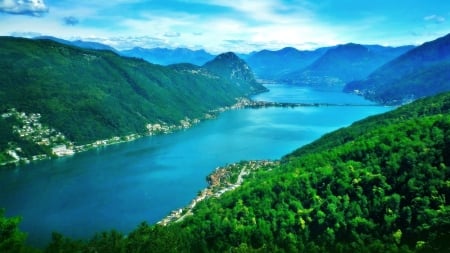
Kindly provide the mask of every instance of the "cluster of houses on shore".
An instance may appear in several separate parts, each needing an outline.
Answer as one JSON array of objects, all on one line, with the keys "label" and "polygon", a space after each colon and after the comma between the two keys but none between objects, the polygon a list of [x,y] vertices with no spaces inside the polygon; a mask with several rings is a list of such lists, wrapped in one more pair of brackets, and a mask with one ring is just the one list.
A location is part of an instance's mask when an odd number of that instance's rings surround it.
[{"label": "cluster of houses on shore", "polygon": [[[69,140],[60,132],[40,122],[41,117],[41,113],[30,113],[20,112],[13,108],[0,115],[4,119],[13,118],[18,122],[13,128],[13,133],[18,135],[22,139],[36,144],[40,146],[44,146],[48,152],[26,157],[21,148],[17,144],[13,143],[5,150],[0,150],[0,154],[3,153],[11,159],[4,161],[0,161],[0,166],[12,163],[27,163],[31,160],[39,160],[46,159],[52,156],[59,156],[57,157],[72,155],[79,152],[99,147],[127,141],[131,141],[141,137],[138,133],[120,137],[113,137],[108,139],[96,141],[92,143],[77,146]],[[148,135],[167,134],[175,131],[189,128],[201,122],[201,119],[196,118],[192,119],[186,117],[180,120],[178,124],[168,124],[164,122],[154,123],[150,123],[145,126],[148,132],[143,135]],[[245,108],[254,105],[252,101],[246,98],[238,98],[235,104],[231,106],[222,107],[204,114],[203,119],[211,119],[216,117],[218,112],[229,110]]]},{"label": "cluster of houses on shore", "polygon": [[74,153],[73,144],[69,141],[66,138],[62,133],[40,122],[41,117],[41,113],[31,113],[19,112],[14,108],[12,108],[0,115],[3,120],[13,120],[12,133],[15,134],[22,139],[40,146],[44,146],[52,154],[36,154],[30,157],[23,154],[22,147],[18,146],[18,144],[13,142],[9,143],[6,150],[0,150],[2,152],[8,154],[11,159],[3,162],[0,166],[10,163],[27,163],[31,160],[39,160],[47,158],[50,155],[62,156],[66,155],[70,155]]},{"label": "cluster of houses on shore", "polygon": [[165,226],[173,222],[177,222],[182,220],[186,217],[193,214],[192,209],[200,202],[210,197],[219,197],[226,192],[236,189],[243,183],[244,177],[257,170],[264,168],[270,170],[272,166],[279,164],[278,161],[263,160],[259,161],[249,161],[231,164],[224,167],[217,167],[214,172],[210,174],[207,178],[209,184],[207,188],[202,190],[190,203],[188,206],[172,211],[170,214],[156,224]]}]

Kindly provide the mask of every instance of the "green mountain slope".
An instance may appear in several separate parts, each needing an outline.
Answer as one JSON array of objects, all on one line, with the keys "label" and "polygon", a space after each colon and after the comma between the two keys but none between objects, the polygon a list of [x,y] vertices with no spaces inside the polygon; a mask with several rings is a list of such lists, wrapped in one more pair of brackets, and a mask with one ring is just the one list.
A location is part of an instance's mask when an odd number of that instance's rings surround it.
[{"label": "green mountain slope", "polygon": [[371,117],[329,134],[317,141],[285,157],[278,167],[269,167],[250,174],[239,188],[224,194],[219,198],[210,198],[197,204],[193,215],[185,217],[182,221],[165,226],[150,226],[144,223],[126,237],[114,231],[100,234],[87,242],[73,241],[55,233],[46,252],[94,250],[98,252],[449,252],[450,248],[450,156],[450,92],[434,97],[420,100],[383,115]]},{"label": "green mountain slope", "polygon": [[202,67],[208,71],[217,75],[222,78],[226,79],[234,83],[237,87],[242,92],[249,94],[254,93],[258,91],[266,90],[265,88],[258,84],[254,76],[252,71],[248,65],[241,59],[233,53],[230,52],[219,55],[215,59],[204,64]]},{"label": "green mountain slope", "polygon": [[287,156],[279,168],[257,174],[232,193],[226,194],[220,199],[212,199],[201,204],[197,209],[194,216],[179,225],[186,231],[195,235],[194,251],[206,249],[221,252],[233,247],[239,253],[254,248],[262,251],[301,252],[444,252],[449,251],[450,206],[448,200],[450,189],[449,179],[450,171],[450,92],[443,95],[414,103],[387,114],[370,118],[345,129],[337,131],[318,141]]},{"label": "green mountain slope", "polygon": [[[48,154],[52,146],[73,142],[78,145],[118,136],[149,133],[148,124],[173,126],[180,125],[181,120],[187,121],[204,117],[210,110],[234,104],[238,97],[265,90],[261,85],[237,78],[225,78],[212,71],[207,75],[192,72],[178,71],[171,68],[150,64],[142,60],[122,57],[110,51],[96,51],[78,48],[47,40],[32,40],[4,37],[0,39],[0,67],[3,71],[0,75],[0,113],[6,113],[13,108],[18,112],[15,117],[1,117],[2,122],[14,121],[24,112],[26,120],[16,127],[36,130],[38,126],[25,125],[34,119],[33,124],[40,124],[65,140],[54,141],[43,146]],[[0,148],[1,158],[8,157],[6,150],[18,151],[23,156],[37,155],[41,153],[36,142],[45,143],[42,137],[44,130],[40,131],[34,141],[25,140],[35,152],[28,153],[16,142],[18,131],[13,132],[13,125],[4,123],[2,127],[9,131],[2,132],[2,144]],[[252,74],[250,70],[246,70],[245,78]]]},{"label": "green mountain slope", "polygon": [[430,42],[425,43],[389,62],[377,69],[366,78],[360,81],[350,82],[345,86],[344,91],[349,92],[356,92],[363,95],[367,98],[385,104],[401,104],[419,98],[450,90],[450,80],[448,72],[450,65],[450,34]]}]

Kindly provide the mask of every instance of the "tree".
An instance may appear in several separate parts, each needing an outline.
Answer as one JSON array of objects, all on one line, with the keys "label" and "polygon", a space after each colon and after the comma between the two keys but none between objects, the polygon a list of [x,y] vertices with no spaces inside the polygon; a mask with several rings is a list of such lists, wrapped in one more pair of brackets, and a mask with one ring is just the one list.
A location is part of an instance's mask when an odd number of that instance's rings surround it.
[{"label": "tree", "polygon": [[0,252],[20,252],[23,250],[26,237],[26,234],[20,231],[18,227],[19,223],[20,223],[21,219],[20,217],[12,217],[8,218],[4,216],[5,210],[0,208]]}]

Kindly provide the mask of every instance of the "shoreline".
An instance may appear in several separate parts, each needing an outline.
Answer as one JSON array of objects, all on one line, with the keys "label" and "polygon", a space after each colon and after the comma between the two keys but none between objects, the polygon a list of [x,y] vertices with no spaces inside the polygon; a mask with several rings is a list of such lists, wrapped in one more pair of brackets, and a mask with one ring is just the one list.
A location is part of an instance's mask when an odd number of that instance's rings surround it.
[{"label": "shoreline", "polygon": [[185,218],[194,214],[193,210],[198,203],[210,198],[218,198],[223,194],[229,191],[235,190],[237,188],[242,185],[246,177],[255,172],[263,169],[270,170],[275,166],[279,165],[279,160],[254,160],[252,161],[244,161],[227,165],[223,167],[217,167],[212,173],[207,176],[208,186],[199,192],[199,193],[196,197],[192,199],[190,203],[184,207],[172,211],[165,217],[156,223],[157,225],[166,226],[172,223],[181,221]]},{"label": "shoreline", "polygon": [[[8,161],[0,163],[0,169],[15,167],[45,160],[71,156],[83,152],[116,144],[130,142],[144,137],[169,134],[178,131],[188,129],[204,121],[216,118],[218,114],[226,111],[245,108],[252,101],[248,98],[244,97],[238,97],[233,105],[216,108],[204,113],[202,117],[191,119],[187,117],[180,119],[178,124],[169,124],[164,122],[154,123],[148,123],[145,127],[148,132],[138,133],[134,133],[123,136],[116,136],[106,139],[97,140],[91,143],[80,145],[76,145],[71,141],[67,140],[63,134],[47,126],[44,127],[46,132],[53,133],[62,139],[56,143],[52,143],[48,141],[51,137],[45,135],[45,142],[39,140],[36,144],[44,146],[52,152],[50,153],[45,153],[32,156],[20,156],[21,147],[15,147],[5,150],[5,153],[9,155],[12,159]],[[23,138],[30,136],[36,133],[29,125],[35,125],[44,126],[39,121],[42,116],[38,113],[31,113],[27,114],[23,112],[19,112],[14,108],[1,115],[4,118],[14,117],[17,120],[21,119],[25,133],[20,132],[19,128],[13,130]]]},{"label": "shoreline", "polygon": [[[164,122],[154,123],[149,123],[145,126],[148,132],[140,133],[135,133],[124,136],[115,136],[108,139],[97,140],[91,143],[76,146],[73,142],[66,139],[64,135],[52,128],[46,127],[45,130],[55,134],[61,140],[53,145],[47,142],[43,144],[52,152],[45,154],[40,154],[29,157],[22,157],[18,154],[22,151],[20,147],[9,149],[5,153],[12,157],[12,160],[0,163],[0,169],[14,167],[44,160],[70,156],[83,152],[94,149],[122,143],[130,142],[144,137],[167,134],[182,130],[188,129],[206,120],[214,119],[221,113],[232,110],[243,109],[256,109],[274,107],[292,108],[299,107],[343,106],[380,106],[377,104],[343,104],[321,103],[300,103],[280,102],[258,101],[253,100],[247,97],[238,97],[235,104],[214,109],[207,112],[201,117],[192,119],[186,117],[183,119],[179,120],[179,124],[168,124]],[[44,125],[39,122],[40,113],[29,113],[28,117],[24,112],[18,112],[13,108],[1,116],[8,114],[8,117],[14,116],[21,118],[26,122],[30,124]],[[30,134],[31,129],[27,125],[25,134]]]},{"label": "shoreline", "polygon": [[[61,140],[53,145],[46,140],[53,137],[46,138],[35,143],[42,143],[45,139],[44,146],[52,152],[49,153],[36,155],[29,157],[22,157],[17,153],[21,153],[21,147],[16,147],[5,151],[13,160],[0,163],[0,169],[10,167],[14,167],[44,160],[70,156],[83,152],[94,149],[122,143],[130,142],[144,137],[167,134],[182,130],[188,129],[206,120],[214,119],[221,113],[232,110],[243,109],[255,109],[275,107],[289,108],[302,107],[342,106],[380,106],[377,104],[343,104],[321,103],[300,103],[280,102],[258,101],[253,100],[247,97],[238,97],[234,105],[220,107],[204,113],[202,117],[191,119],[187,117],[179,121],[179,124],[169,124],[164,122],[154,123],[149,123],[145,126],[148,132],[140,133],[135,133],[123,136],[114,136],[108,139],[99,140],[83,145],[74,145],[74,143],[66,139],[64,135],[54,129],[44,126],[45,130],[54,134]],[[39,121],[41,115],[38,113],[29,113],[27,117],[25,113],[17,111],[13,108],[1,115],[3,118],[13,116],[22,119],[22,123],[42,125]],[[32,131],[29,126],[25,125],[24,127],[27,135]]]}]

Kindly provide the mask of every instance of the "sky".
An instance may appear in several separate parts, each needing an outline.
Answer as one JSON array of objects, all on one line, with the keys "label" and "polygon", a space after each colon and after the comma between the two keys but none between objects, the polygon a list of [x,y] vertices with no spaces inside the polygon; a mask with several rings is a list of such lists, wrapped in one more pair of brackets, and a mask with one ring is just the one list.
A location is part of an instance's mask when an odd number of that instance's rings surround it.
[{"label": "sky", "polygon": [[230,52],[245,53],[264,49],[275,50],[289,46],[304,50],[346,43],[377,44],[388,46],[417,45],[450,33],[450,1],[446,0],[142,0],[107,0],[103,1],[87,0],[0,0],[0,36],[33,37],[43,35],[53,36],[69,40],[83,40],[104,43],[121,50],[137,47],[152,48],[156,47],[202,49],[213,53]]}]

